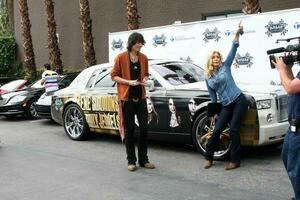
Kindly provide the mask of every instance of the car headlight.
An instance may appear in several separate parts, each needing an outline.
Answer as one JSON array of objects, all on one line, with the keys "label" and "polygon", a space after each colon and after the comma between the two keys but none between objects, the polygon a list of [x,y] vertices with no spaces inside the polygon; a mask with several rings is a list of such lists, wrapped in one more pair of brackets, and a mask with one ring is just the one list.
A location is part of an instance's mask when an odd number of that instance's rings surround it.
[{"label": "car headlight", "polygon": [[257,108],[258,110],[263,109],[267,109],[271,108],[271,99],[267,99],[265,100],[260,100],[256,101]]},{"label": "car headlight", "polygon": [[26,99],[26,96],[15,96],[13,97],[9,100],[7,104],[10,105],[20,103]]}]

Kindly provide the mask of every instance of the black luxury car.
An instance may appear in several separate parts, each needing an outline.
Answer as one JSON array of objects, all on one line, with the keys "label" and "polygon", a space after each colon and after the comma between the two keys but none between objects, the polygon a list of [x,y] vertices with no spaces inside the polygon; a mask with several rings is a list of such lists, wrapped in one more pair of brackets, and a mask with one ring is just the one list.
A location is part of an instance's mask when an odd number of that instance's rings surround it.
[{"label": "black luxury car", "polygon": [[[41,84],[41,80],[39,80],[34,83],[22,89],[15,92],[6,93],[0,97],[0,115],[7,116],[13,116],[22,115],[27,117],[28,118],[37,118],[37,114],[35,104],[40,97],[45,91],[44,85]],[[59,83],[59,88],[63,88],[69,85],[71,81],[75,78],[78,73],[67,73],[69,74],[62,75],[62,79]]]}]

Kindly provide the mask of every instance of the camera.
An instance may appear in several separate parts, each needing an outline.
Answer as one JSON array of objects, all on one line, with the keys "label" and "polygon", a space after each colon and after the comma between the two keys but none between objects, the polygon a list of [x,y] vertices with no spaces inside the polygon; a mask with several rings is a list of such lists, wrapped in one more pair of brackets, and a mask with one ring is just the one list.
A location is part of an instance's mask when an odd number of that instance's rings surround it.
[{"label": "camera", "polygon": [[295,39],[298,39],[298,44],[289,45],[286,47],[282,47],[268,50],[267,53],[269,56],[271,68],[274,69],[275,67],[275,65],[271,62],[274,61],[275,63],[275,55],[273,54],[280,53],[285,53],[284,56],[281,56],[283,60],[284,63],[289,66],[293,66],[293,64],[300,61],[300,37],[294,37],[296,38],[280,39],[275,42],[277,43],[280,41],[284,41],[288,42]]}]

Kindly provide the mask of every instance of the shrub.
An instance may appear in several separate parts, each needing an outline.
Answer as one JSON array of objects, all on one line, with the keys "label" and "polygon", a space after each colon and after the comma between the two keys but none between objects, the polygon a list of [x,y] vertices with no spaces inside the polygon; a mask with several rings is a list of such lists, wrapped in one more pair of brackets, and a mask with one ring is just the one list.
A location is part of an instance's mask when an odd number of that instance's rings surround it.
[{"label": "shrub", "polygon": [[10,76],[15,73],[13,69],[16,56],[16,45],[14,37],[0,37],[0,72],[1,76]]},{"label": "shrub", "polygon": [[22,68],[21,69],[21,70],[17,67],[23,67],[17,62],[16,61],[16,42],[12,31],[9,24],[9,18],[7,10],[4,8],[0,8],[0,75],[3,76],[15,76],[19,74],[21,74]]}]

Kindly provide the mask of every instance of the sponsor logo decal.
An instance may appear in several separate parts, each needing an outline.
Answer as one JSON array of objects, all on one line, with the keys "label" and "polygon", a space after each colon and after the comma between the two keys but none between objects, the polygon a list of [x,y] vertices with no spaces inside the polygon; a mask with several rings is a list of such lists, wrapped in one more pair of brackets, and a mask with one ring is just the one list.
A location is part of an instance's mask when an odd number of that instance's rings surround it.
[{"label": "sponsor logo decal", "polygon": [[210,41],[208,40],[213,40],[217,42],[218,42],[221,37],[219,36],[220,32],[217,28],[215,28],[211,31],[208,29],[207,28],[203,34],[204,35],[204,39],[203,39],[206,43]]},{"label": "sponsor logo decal", "polygon": [[94,128],[99,129],[99,128],[104,129],[118,130],[119,124],[119,119],[117,113],[110,113],[100,112],[98,113],[87,113],[85,114],[86,120],[89,125],[90,128]]},{"label": "sponsor logo decal", "polygon": [[54,106],[55,110],[59,111],[62,107],[63,106],[63,102],[62,99],[55,99]]},{"label": "sponsor logo decal", "polygon": [[250,67],[254,64],[250,61],[254,58],[251,56],[250,55],[248,52],[244,55],[241,55],[237,53],[235,59],[235,63],[233,64],[236,68],[240,68],[241,65],[245,65],[248,68],[252,68]]},{"label": "sponsor logo decal", "polygon": [[118,102],[118,97],[114,95],[115,96],[89,96],[81,97],[81,104],[80,104],[82,109],[85,113],[85,116],[90,128],[104,129],[108,129],[117,130],[119,126],[118,109],[119,109]]},{"label": "sponsor logo decal", "polygon": [[153,39],[154,43],[153,41],[153,46],[156,47],[159,45],[165,46],[167,44],[166,39],[167,39],[165,35],[163,34],[159,35],[161,36],[155,35]]},{"label": "sponsor logo decal", "polygon": [[111,42],[112,50],[116,50],[117,49],[121,50],[125,47],[123,47],[123,42],[120,38],[119,40],[115,41],[117,40],[114,40]]},{"label": "sponsor logo decal", "polygon": [[279,22],[275,23],[271,21],[269,21],[269,23],[264,27],[267,28],[267,31],[264,33],[268,35],[268,37],[272,36],[272,34],[276,33],[280,33],[280,35],[285,35],[286,31],[287,33],[288,31],[286,28],[286,27],[288,24],[284,22],[285,21],[281,19]]}]

